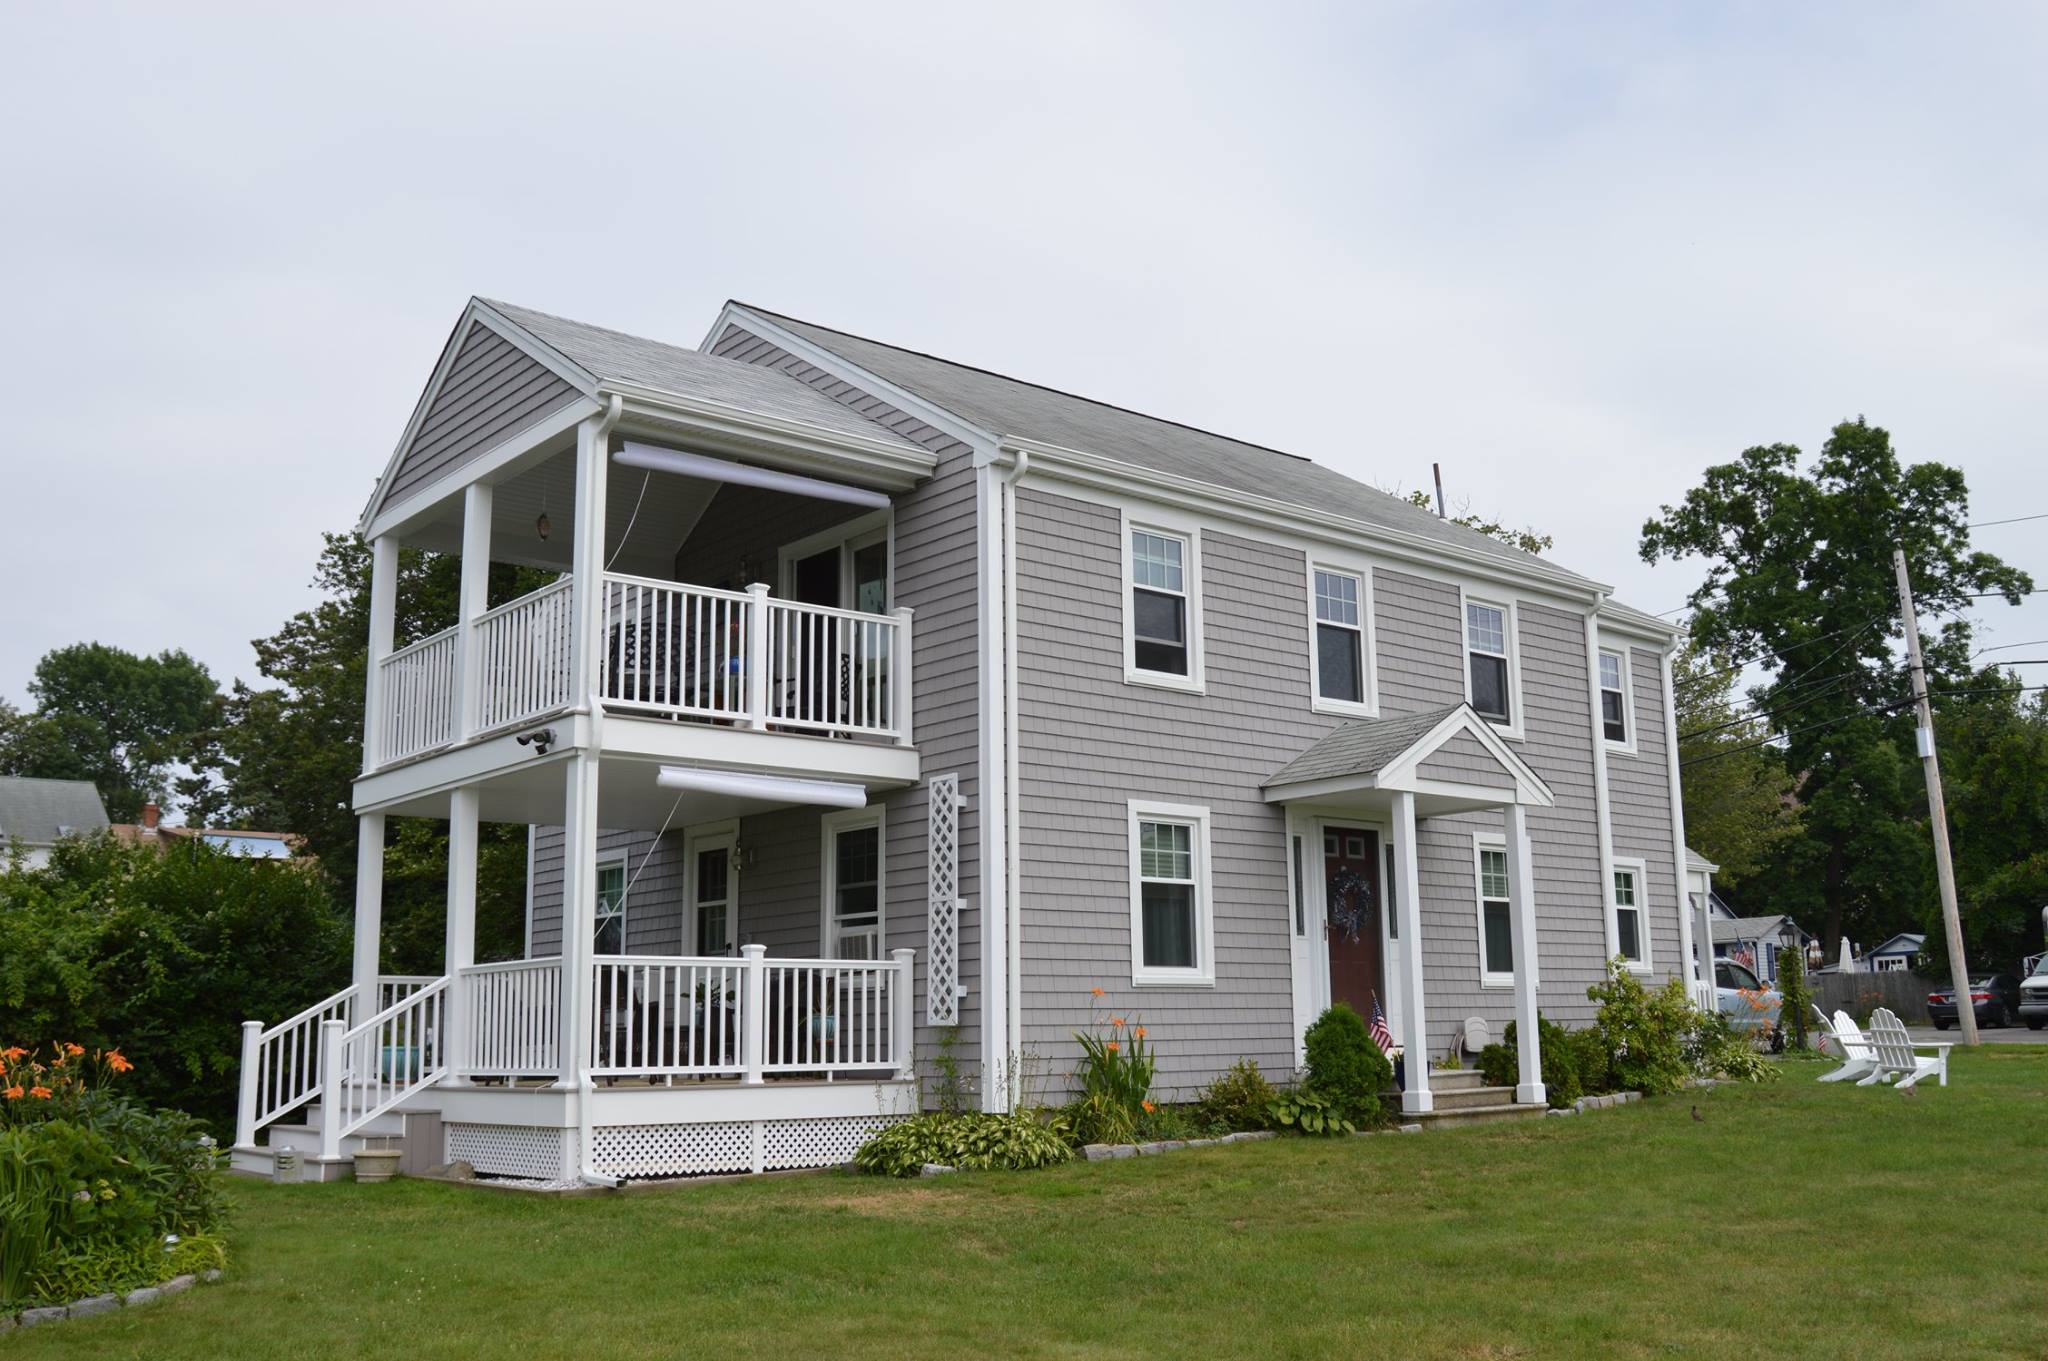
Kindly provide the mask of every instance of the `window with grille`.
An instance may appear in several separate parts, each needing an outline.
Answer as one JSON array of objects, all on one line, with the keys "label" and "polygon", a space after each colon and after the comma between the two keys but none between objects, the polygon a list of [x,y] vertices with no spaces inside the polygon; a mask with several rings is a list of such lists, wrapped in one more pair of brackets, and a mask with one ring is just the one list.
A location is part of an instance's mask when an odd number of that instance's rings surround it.
[{"label": "window with grille", "polygon": [[827,820],[827,862],[825,957],[845,959],[879,959],[882,952],[883,908],[883,873],[880,818],[877,810],[861,810],[851,818]]},{"label": "window with grille", "polygon": [[1467,601],[1466,616],[1470,701],[1475,711],[1491,720],[1505,725],[1512,722],[1508,614],[1504,608],[1475,601]]},{"label": "window with grille", "polygon": [[1133,931],[1133,983],[1138,984],[1208,983],[1214,978],[1207,842],[1207,809],[1133,802],[1131,806]]},{"label": "window with grille", "polygon": [[1314,572],[1315,685],[1317,699],[1333,704],[1361,706],[1366,704],[1367,690],[1363,584],[1361,576],[1317,568]]},{"label": "window with grille", "polygon": [[1601,712],[1604,736],[1609,743],[1626,744],[1629,738],[1628,707],[1624,660],[1619,652],[1600,651],[1599,655]]},{"label": "window with grille", "polygon": [[624,954],[626,866],[623,857],[602,862],[598,865],[593,952],[599,955]]},{"label": "window with grille", "polygon": [[1483,981],[1490,984],[1512,982],[1514,968],[1509,877],[1505,848],[1481,845],[1477,850],[1477,860]]}]

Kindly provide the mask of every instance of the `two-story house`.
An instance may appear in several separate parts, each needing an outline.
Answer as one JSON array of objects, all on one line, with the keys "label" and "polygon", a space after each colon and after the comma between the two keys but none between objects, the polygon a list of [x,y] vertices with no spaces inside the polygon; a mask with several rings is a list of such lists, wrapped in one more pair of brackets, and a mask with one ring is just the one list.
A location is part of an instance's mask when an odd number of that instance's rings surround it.
[{"label": "two-story house", "polygon": [[[875,1126],[917,1110],[941,1066],[960,1072],[988,1109],[1058,1093],[1093,1009],[1143,1017],[1159,1055],[1158,1090],[1183,1097],[1241,1057],[1282,1075],[1296,1067],[1304,1028],[1333,1000],[1383,1010],[1410,1056],[1450,1051],[1469,1018],[1589,1020],[1586,989],[1617,955],[1650,980],[1694,974],[1668,665],[1675,629],[1613,601],[1607,587],[1294,456],[733,302],[694,351],[476,299],[458,322],[361,522],[375,548],[354,983],[294,1019],[246,1030],[240,1163],[267,1167],[258,1131],[289,1128],[322,1170],[363,1137],[402,1131],[421,1161],[466,1158],[482,1172],[603,1179],[841,1162]],[[380,877],[386,818],[446,818],[451,846],[445,971],[427,979],[378,976]],[[475,848],[481,819],[531,828],[527,950],[517,961],[474,961]],[[431,638],[393,636],[399,546],[461,553],[461,616]],[[522,563],[562,574],[519,600],[487,599],[489,563]],[[1540,1056],[1526,1037],[1513,1102],[1541,1105]],[[1404,1111],[1432,1112],[1428,1062],[1407,1062]]]}]

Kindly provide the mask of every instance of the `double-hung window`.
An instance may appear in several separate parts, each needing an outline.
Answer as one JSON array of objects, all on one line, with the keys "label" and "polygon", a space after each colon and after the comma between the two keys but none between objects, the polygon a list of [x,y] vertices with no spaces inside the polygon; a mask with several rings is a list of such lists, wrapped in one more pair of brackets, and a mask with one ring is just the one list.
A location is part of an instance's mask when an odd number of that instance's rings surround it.
[{"label": "double-hung window", "polygon": [[1475,845],[1479,914],[1482,984],[1503,985],[1512,983],[1514,967],[1511,915],[1510,882],[1505,847],[1481,842]]},{"label": "double-hung window", "polygon": [[1630,728],[1626,661],[1620,652],[1603,650],[1598,653],[1601,717],[1605,740],[1611,745],[1626,746],[1630,743]]},{"label": "double-hung window", "polygon": [[1505,607],[1468,599],[1465,605],[1465,622],[1468,663],[1469,700],[1478,714],[1500,725],[1511,726],[1514,721],[1511,692],[1510,611]]},{"label": "double-hung window", "polygon": [[1208,846],[1208,811],[1202,808],[1134,802],[1130,805],[1133,983],[1138,985],[1207,984],[1214,980]]},{"label": "double-hung window", "polygon": [[1631,863],[1618,862],[1613,872],[1612,903],[1617,953],[1634,968],[1647,967],[1649,958],[1645,917],[1644,882],[1646,876],[1643,864],[1639,861]]},{"label": "double-hung window", "polygon": [[1198,688],[1200,681],[1197,545],[1194,536],[1134,526],[1127,531],[1127,679],[1186,688]]},{"label": "double-hung window", "polygon": [[593,951],[596,955],[615,955],[624,953],[626,863],[622,857],[599,862],[596,875],[597,883]]},{"label": "double-hung window", "polygon": [[1366,628],[1366,611],[1369,606],[1363,574],[1313,567],[1311,573],[1314,618],[1313,659],[1316,708],[1340,712],[1362,712],[1369,709],[1369,650]]},{"label": "double-hung window", "polygon": [[857,810],[824,818],[825,917],[823,933],[825,957],[841,959],[880,959],[882,951],[884,867],[879,810]]}]

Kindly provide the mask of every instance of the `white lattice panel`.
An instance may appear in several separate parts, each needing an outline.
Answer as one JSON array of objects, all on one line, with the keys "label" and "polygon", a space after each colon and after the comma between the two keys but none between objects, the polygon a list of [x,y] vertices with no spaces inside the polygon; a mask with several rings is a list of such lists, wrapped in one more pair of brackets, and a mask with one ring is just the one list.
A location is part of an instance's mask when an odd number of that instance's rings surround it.
[{"label": "white lattice panel", "polygon": [[762,1121],[762,1170],[835,1166],[850,1161],[855,1151],[874,1133],[897,1121],[892,1117],[862,1116]]},{"label": "white lattice panel", "polygon": [[551,1180],[562,1178],[567,1170],[568,1132],[559,1128],[450,1123],[445,1130],[448,1159],[469,1162],[478,1173]]},{"label": "white lattice panel", "polygon": [[596,1127],[592,1132],[592,1164],[595,1170],[617,1176],[674,1176],[753,1171],[754,1167],[754,1121],[733,1121],[679,1125],[636,1125]]},{"label": "white lattice panel", "polygon": [[927,1020],[934,1025],[956,1025],[959,1015],[959,808],[958,776],[950,773],[928,780],[928,919]]}]

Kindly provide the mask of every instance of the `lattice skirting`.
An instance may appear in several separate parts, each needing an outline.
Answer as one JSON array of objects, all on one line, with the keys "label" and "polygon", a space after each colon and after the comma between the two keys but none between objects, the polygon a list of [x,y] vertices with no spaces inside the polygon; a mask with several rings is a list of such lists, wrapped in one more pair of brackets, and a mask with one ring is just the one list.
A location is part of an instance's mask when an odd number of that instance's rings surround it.
[{"label": "lattice skirting", "polygon": [[687,1124],[600,1126],[592,1130],[592,1164],[595,1171],[622,1177],[686,1176],[832,1166],[850,1160],[855,1150],[875,1132],[897,1122],[901,1117],[865,1115],[852,1117],[739,1121]]},{"label": "lattice skirting", "polygon": [[469,1162],[478,1173],[551,1180],[573,1174],[572,1157],[576,1137],[574,1131],[548,1127],[450,1123],[445,1126],[447,1159]]}]

